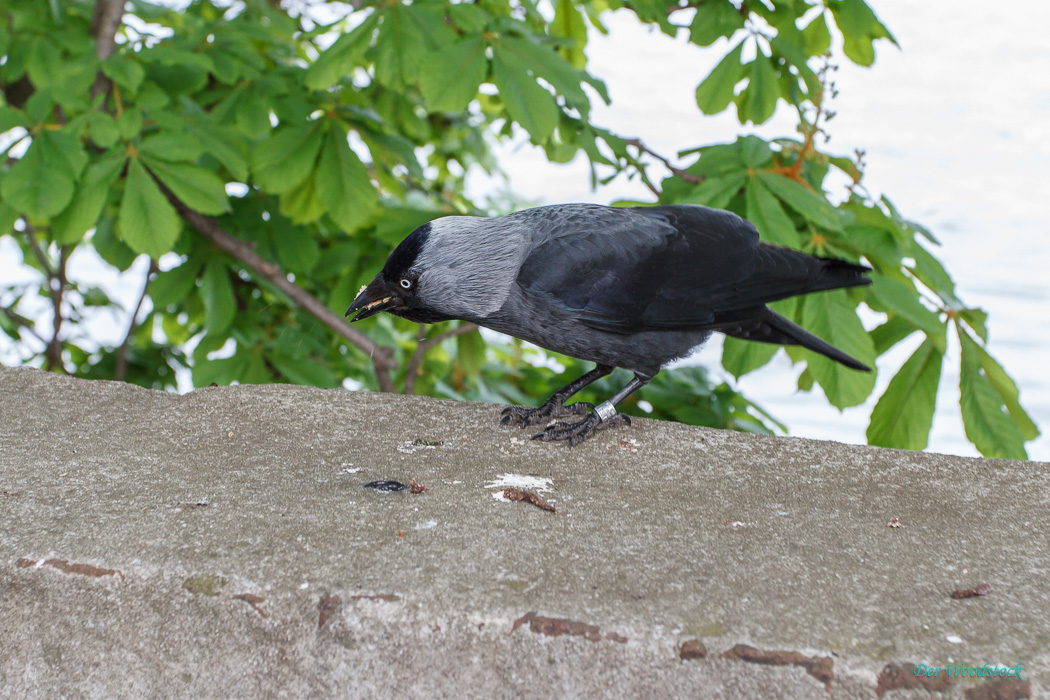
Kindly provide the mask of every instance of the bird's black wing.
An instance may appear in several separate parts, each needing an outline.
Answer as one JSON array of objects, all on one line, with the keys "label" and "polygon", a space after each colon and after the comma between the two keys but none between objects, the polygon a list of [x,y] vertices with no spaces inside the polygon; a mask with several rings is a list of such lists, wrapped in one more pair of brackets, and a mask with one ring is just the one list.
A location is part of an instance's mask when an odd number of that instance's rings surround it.
[{"label": "bird's black wing", "polygon": [[606,331],[622,333],[663,329],[715,329],[749,320],[768,302],[812,291],[863,284],[865,268],[840,261],[823,259],[759,242],[759,234],[751,223],[730,212],[689,205],[616,209],[595,207],[565,209],[559,217],[554,206],[531,224],[542,228],[539,243],[525,260],[517,280],[525,294],[549,296],[585,325]]}]

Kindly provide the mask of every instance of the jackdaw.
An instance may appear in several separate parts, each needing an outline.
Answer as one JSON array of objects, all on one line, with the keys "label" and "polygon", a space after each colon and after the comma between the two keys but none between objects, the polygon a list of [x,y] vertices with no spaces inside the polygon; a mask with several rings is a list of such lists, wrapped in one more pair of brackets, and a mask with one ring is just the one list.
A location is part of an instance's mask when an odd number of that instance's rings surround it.
[{"label": "jackdaw", "polygon": [[[345,314],[358,321],[384,311],[415,322],[428,323],[459,319],[505,333],[553,351],[596,363],[596,368],[563,387],[537,408],[510,406],[503,411],[501,424],[548,425],[532,438],[567,441],[573,447],[599,430],[631,421],[614,406],[651,380],[665,364],[689,354],[716,330],[730,337],[784,345],[800,345],[857,370],[871,369],[767,307],[766,303],[811,292],[868,284],[868,267],[832,258],[821,258],[762,242],[755,225],[731,212],[695,205],[677,205],[619,208],[587,204],[565,204],[528,209],[500,218],[448,216],[418,227],[397,246],[373,281],[354,300]],[[634,379],[598,407],[586,402],[564,405],[571,396],[618,367],[633,371]],[[586,416],[573,423],[551,422],[568,416]]]}]

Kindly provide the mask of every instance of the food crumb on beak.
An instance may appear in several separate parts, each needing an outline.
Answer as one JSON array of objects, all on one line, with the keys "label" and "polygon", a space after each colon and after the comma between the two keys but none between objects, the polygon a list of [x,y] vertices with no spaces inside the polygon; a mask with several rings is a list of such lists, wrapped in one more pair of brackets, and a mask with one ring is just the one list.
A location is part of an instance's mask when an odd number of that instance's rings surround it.
[{"label": "food crumb on beak", "polygon": [[372,302],[364,306],[362,310],[368,310],[378,305],[383,304],[391,300],[393,296],[388,296],[388,297],[378,300]]},{"label": "food crumb on beak", "polygon": [[359,290],[357,295],[355,296],[359,296],[367,289],[367,285],[362,285]]}]

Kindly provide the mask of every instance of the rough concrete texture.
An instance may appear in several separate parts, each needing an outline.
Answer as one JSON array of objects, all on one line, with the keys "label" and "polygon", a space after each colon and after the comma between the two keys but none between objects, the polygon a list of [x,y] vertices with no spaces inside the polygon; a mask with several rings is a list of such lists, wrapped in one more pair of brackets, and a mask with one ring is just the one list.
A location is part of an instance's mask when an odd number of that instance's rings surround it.
[{"label": "rough concrete texture", "polygon": [[[1029,684],[1002,684],[991,697],[1044,697],[1050,685],[1050,464],[950,457],[786,438],[770,438],[643,420],[574,448],[526,441],[523,431],[497,427],[497,406],[284,386],[210,388],[180,396],[106,382],[84,382],[29,369],[0,369],[0,695],[7,697],[249,696],[871,698],[880,689],[886,698],[950,698],[985,697],[987,678],[917,679],[905,664],[1021,665]],[[493,498],[502,475],[531,475],[552,480],[541,496],[558,511]],[[373,492],[365,482],[414,478],[429,487],[422,494]],[[951,592],[988,583],[988,595],[953,600]]]}]

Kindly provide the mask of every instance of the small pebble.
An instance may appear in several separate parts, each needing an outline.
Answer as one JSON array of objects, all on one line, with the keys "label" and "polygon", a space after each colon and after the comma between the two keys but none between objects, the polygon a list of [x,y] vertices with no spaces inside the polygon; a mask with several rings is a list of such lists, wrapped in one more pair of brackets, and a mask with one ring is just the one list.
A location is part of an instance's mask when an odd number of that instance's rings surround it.
[{"label": "small pebble", "polygon": [[406,485],[400,482],[393,480],[378,480],[365,484],[365,488],[371,488],[375,491],[389,493],[402,491],[406,489]]}]

